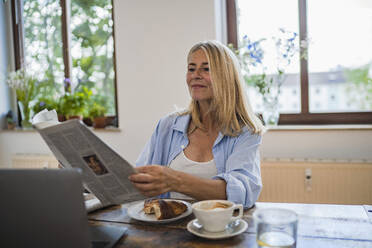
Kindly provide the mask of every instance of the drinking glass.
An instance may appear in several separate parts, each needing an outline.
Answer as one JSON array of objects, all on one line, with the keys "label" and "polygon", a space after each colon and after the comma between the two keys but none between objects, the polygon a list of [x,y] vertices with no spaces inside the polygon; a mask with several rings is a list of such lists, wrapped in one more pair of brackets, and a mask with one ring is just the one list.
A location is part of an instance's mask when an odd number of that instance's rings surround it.
[{"label": "drinking glass", "polygon": [[259,209],[254,212],[253,215],[255,226],[256,234],[256,238],[257,244],[259,248],[295,248],[297,239],[297,230],[298,218],[296,213],[290,210],[285,209],[273,208],[267,209]]}]

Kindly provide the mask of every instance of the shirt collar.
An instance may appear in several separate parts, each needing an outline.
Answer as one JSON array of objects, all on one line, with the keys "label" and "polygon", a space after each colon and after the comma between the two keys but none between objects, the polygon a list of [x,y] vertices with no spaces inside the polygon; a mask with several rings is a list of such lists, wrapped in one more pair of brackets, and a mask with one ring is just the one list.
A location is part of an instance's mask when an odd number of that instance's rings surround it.
[{"label": "shirt collar", "polygon": [[175,119],[175,123],[173,125],[173,129],[183,133],[183,134],[187,133],[188,124],[189,124],[191,117],[190,113],[185,115],[180,115]]},{"label": "shirt collar", "polygon": [[219,132],[217,137],[214,143],[213,148],[215,146],[223,139],[224,135],[220,132]]}]

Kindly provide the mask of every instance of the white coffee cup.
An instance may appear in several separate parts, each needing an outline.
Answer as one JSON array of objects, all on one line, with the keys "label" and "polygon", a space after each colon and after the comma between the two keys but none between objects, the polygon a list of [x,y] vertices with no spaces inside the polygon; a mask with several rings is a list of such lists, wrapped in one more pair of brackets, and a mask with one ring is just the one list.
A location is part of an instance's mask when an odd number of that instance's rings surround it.
[{"label": "white coffee cup", "polygon": [[[205,200],[192,204],[192,209],[194,214],[198,220],[198,221],[203,227],[203,229],[209,232],[220,232],[225,230],[227,225],[231,222],[238,219],[242,218],[243,214],[243,208],[242,204],[236,204],[232,202],[225,200]],[[234,210],[239,209],[239,216],[233,216]]]}]

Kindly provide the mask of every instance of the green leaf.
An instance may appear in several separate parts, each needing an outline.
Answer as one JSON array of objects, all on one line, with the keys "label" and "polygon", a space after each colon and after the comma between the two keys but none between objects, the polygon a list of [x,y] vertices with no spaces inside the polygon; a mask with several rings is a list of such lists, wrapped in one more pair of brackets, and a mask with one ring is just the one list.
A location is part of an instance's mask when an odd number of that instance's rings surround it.
[{"label": "green leaf", "polygon": [[80,59],[80,66],[83,71],[88,71],[93,64],[93,57],[91,56],[87,56],[89,57],[84,57]]}]

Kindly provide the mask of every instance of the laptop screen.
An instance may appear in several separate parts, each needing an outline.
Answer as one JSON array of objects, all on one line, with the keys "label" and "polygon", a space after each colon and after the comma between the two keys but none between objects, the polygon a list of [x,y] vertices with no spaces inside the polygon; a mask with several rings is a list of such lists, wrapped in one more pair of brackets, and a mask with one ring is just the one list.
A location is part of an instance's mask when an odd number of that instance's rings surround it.
[{"label": "laptop screen", "polygon": [[0,169],[0,197],[1,201],[0,208],[0,247],[90,247],[90,241],[87,218],[86,212],[83,199],[83,189],[79,171],[72,169],[58,169],[52,170],[42,169],[30,170]]}]

